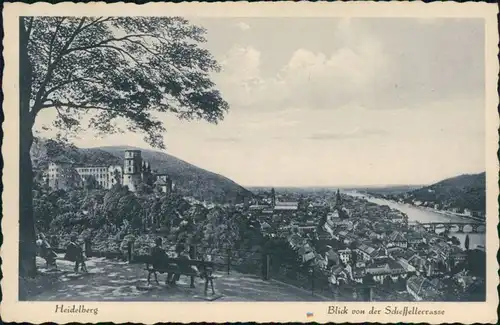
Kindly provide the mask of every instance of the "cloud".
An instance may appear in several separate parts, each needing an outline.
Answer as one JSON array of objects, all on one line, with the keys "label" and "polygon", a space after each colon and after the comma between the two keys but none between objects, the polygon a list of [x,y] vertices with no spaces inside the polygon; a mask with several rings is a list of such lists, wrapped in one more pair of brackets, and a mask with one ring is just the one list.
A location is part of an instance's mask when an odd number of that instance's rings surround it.
[{"label": "cloud", "polygon": [[[253,41],[246,44],[235,44],[223,57],[223,74],[216,76],[217,81],[233,110],[242,109],[257,111],[278,110],[298,108],[311,109],[336,109],[346,106],[358,105],[370,109],[416,109],[429,103],[456,98],[463,95],[479,98],[484,97],[484,57],[482,53],[484,34],[480,21],[431,19],[423,23],[417,19],[389,19],[340,19],[328,36],[314,36],[333,45],[323,46],[313,46],[305,41],[295,42],[286,38],[282,41],[287,43],[287,51],[279,54],[268,43],[263,44]],[[318,30],[303,33],[313,37]],[[255,24],[256,33],[259,26]]]},{"label": "cloud", "polygon": [[350,132],[323,132],[311,134],[308,138],[310,140],[337,140],[356,139],[369,137],[374,136],[384,136],[390,134],[386,130],[378,129],[362,129],[358,128]]},{"label": "cloud", "polygon": [[282,70],[279,77],[282,81],[285,89],[286,106],[304,106],[319,109],[323,108],[332,109],[340,107],[360,98],[360,94],[373,85],[378,77],[385,69],[385,61],[378,44],[374,42],[361,44],[358,48],[340,48],[329,56],[320,52],[315,53],[304,49],[299,49],[293,54],[288,63]]},{"label": "cloud", "polygon": [[238,22],[236,25],[237,27],[243,31],[246,31],[250,29],[251,28],[249,24],[242,22]]},{"label": "cloud", "polygon": [[320,52],[315,52],[302,48],[297,49],[276,75],[266,77],[261,69],[261,52],[250,46],[235,46],[227,53],[222,62],[224,76],[219,78],[218,82],[230,104],[235,108],[240,107],[251,107],[258,110],[268,110],[300,108],[327,109],[337,108],[359,98],[359,92],[370,88],[384,71],[386,62],[382,54],[380,46],[376,41],[362,43],[356,48],[341,48],[330,55]]}]

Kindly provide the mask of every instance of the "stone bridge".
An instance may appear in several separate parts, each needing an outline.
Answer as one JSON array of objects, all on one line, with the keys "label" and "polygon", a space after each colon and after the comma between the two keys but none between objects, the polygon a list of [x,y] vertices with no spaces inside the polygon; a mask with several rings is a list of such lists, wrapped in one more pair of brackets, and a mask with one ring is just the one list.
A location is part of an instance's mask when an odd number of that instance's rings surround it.
[{"label": "stone bridge", "polygon": [[436,230],[447,231],[451,233],[485,233],[485,223],[477,222],[443,222],[421,223],[418,222],[414,223],[410,223],[408,226],[411,228],[415,228],[422,227],[429,231],[436,232]]}]

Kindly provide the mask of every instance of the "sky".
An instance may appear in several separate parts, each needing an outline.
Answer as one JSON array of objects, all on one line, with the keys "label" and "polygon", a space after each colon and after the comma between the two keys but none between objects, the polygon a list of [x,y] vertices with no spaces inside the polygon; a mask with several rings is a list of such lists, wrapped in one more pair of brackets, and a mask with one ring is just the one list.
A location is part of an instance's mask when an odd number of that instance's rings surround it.
[{"label": "sky", "polygon": [[[294,18],[197,18],[190,21],[207,29],[207,42],[203,46],[209,49],[222,66],[222,71],[212,77],[231,108],[218,126],[201,121],[192,122],[178,121],[174,116],[162,115],[167,131],[165,135],[166,152],[197,166],[225,176],[244,186],[354,186],[400,184],[428,184],[459,174],[485,171],[485,95],[484,24],[481,19],[357,18]],[[142,139],[143,135],[130,133],[99,138],[90,130],[79,135],[73,142],[80,147],[127,145],[150,148]],[[44,111],[37,119],[37,128],[50,124],[56,112]]]}]

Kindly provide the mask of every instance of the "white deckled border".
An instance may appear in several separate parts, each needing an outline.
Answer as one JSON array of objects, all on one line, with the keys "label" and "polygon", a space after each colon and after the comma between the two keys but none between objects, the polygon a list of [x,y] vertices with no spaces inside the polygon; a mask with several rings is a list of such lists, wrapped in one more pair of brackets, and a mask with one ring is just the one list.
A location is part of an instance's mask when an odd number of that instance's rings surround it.
[{"label": "white deckled border", "polygon": [[[63,3],[55,5],[40,3],[30,5],[18,3],[6,3],[4,9],[4,57],[5,63],[3,83],[5,121],[2,126],[5,135],[2,150],[4,165],[3,217],[2,222],[4,241],[1,251],[3,278],[2,283],[3,299],[0,309],[2,318],[6,321],[41,323],[51,321],[58,323],[77,322],[138,322],[143,323],[170,322],[227,322],[234,321],[277,322],[383,322],[468,323],[495,323],[497,318],[498,297],[496,288],[498,281],[496,256],[499,244],[496,228],[498,221],[498,163],[496,154],[498,149],[498,95],[496,90],[498,71],[498,34],[496,18],[498,8],[495,4],[438,2],[428,4],[412,2],[378,3],[285,3],[281,2],[239,3],[207,3],[153,4],[139,5],[119,3],[114,4],[96,3],[85,4]],[[467,303],[403,303],[321,303],[279,302],[275,303],[203,302],[181,303],[143,302],[84,302],[87,308],[99,308],[98,315],[77,315],[54,313],[56,302],[18,302],[17,274],[18,258],[18,196],[19,162],[18,79],[18,17],[31,15],[66,16],[99,16],[114,15],[145,16],[175,15],[188,17],[411,17],[425,19],[436,17],[457,17],[484,18],[486,26],[486,118],[487,222],[487,302]],[[370,309],[372,305],[382,309],[386,306],[417,306],[422,309],[445,309],[444,316],[346,315],[327,315],[327,309],[331,305]],[[307,311],[315,314],[313,318],[306,318]]]}]

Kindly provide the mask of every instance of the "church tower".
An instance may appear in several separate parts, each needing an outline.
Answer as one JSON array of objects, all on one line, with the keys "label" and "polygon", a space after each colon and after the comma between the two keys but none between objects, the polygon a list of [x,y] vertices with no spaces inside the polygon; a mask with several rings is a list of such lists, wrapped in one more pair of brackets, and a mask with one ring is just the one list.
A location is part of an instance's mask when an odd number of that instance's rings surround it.
[{"label": "church tower", "polygon": [[276,206],[276,195],[275,190],[273,187],[271,190],[271,204],[273,208]]},{"label": "church tower", "polygon": [[340,208],[342,204],[342,200],[341,198],[339,189],[338,188],[336,195],[336,206]]},{"label": "church tower", "polygon": [[338,188],[336,195],[336,204],[334,209],[338,212],[340,219],[348,219],[349,217],[349,211],[342,206],[343,203],[342,200],[339,189]]},{"label": "church tower", "polygon": [[130,191],[135,192],[140,181],[141,181],[142,163],[141,150],[126,150],[125,152],[123,176],[123,185],[128,186]]}]

